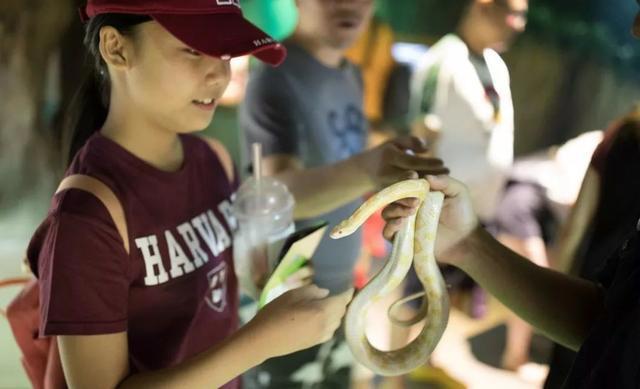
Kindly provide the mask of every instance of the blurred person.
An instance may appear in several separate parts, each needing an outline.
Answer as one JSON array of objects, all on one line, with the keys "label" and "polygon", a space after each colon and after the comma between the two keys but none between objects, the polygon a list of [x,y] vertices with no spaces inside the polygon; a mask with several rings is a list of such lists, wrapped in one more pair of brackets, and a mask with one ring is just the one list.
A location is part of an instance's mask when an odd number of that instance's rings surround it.
[{"label": "blurred person", "polygon": [[[507,173],[513,161],[514,137],[514,118],[509,72],[500,54],[508,49],[520,33],[524,31],[527,22],[528,0],[460,0],[450,6],[458,6],[461,12],[455,31],[443,37],[423,55],[412,81],[410,111],[410,121],[413,134],[427,138],[432,154],[445,159],[453,175],[468,185],[474,206],[483,223],[491,225],[495,217],[499,198],[507,179]],[[446,267],[444,271],[447,282],[455,288],[471,289],[470,314],[474,317],[483,316],[485,309],[484,293],[473,285],[472,281],[454,268]],[[505,355],[503,366],[513,370],[524,359],[516,352],[509,351]],[[405,294],[410,296],[421,287],[413,270],[406,283]],[[516,333],[527,332],[523,322],[514,317],[508,327],[518,327]],[[520,348],[519,343],[511,343],[506,349]],[[409,310],[419,308],[414,304],[408,306]],[[526,256],[536,255],[527,251]],[[396,337],[403,340],[407,335]]]},{"label": "blurred person", "polygon": [[[363,110],[363,83],[359,70],[345,58],[345,52],[355,42],[371,18],[373,0],[297,0],[296,4],[299,18],[293,34],[283,43],[288,51],[287,60],[278,68],[259,66],[252,72],[240,114],[240,122],[248,144],[261,142],[264,152],[263,172],[286,184],[296,200],[294,212],[298,227],[316,224],[318,220],[329,221],[329,228],[348,216],[360,205],[362,196],[378,188],[427,171],[444,171],[442,161],[410,155],[406,151],[425,152],[424,144],[414,137],[395,138],[365,152],[368,126]],[[341,333],[326,344],[283,358],[269,360],[246,376],[245,387],[290,388],[306,387],[343,388],[349,387],[352,358]],[[353,270],[362,248],[361,234],[357,233],[345,239],[334,241],[325,236],[312,259],[315,283],[336,293],[349,289],[353,283]]]},{"label": "blurred person", "polygon": [[517,35],[525,30],[528,0],[466,0],[455,32],[446,35],[427,51],[421,60],[412,82],[410,118],[415,135],[430,135],[435,154],[446,158],[452,173],[469,185],[474,203],[482,220],[490,221],[493,217],[498,196],[504,183],[506,172],[513,160],[513,106],[509,82],[509,72],[499,53],[507,50]]}]

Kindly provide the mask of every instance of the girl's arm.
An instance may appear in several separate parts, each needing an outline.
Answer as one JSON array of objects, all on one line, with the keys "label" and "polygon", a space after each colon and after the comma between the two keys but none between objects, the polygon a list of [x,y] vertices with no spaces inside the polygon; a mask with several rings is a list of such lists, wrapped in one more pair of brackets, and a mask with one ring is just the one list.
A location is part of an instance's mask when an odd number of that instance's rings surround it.
[{"label": "girl's arm", "polygon": [[115,388],[129,374],[127,332],[114,333],[116,334],[81,336],[58,336],[57,341],[67,385],[70,388]]},{"label": "girl's arm", "polygon": [[254,366],[264,361],[268,356],[264,342],[259,333],[244,327],[215,347],[177,366],[159,371],[140,373],[128,377],[129,373],[127,337],[126,332],[105,335],[83,336],[58,336],[59,347],[68,386],[72,388],[101,388],[184,387],[219,387]]},{"label": "girl's arm", "polygon": [[95,388],[99,389],[160,387],[165,388],[204,388],[219,387],[251,368],[271,357],[283,355],[307,348],[330,339],[340,323],[353,292],[350,290],[339,295],[327,297],[328,292],[311,285],[285,293],[263,308],[253,320],[216,346],[173,367],[130,375],[128,341],[126,332],[103,335],[59,336],[58,340],[61,358],[67,383],[70,388]]}]

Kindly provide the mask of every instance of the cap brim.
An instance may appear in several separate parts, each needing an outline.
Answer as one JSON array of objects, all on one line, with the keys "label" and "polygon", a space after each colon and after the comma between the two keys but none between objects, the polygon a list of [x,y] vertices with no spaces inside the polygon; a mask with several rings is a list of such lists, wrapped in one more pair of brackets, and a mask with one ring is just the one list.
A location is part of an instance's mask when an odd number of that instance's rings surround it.
[{"label": "cap brim", "polygon": [[190,47],[205,54],[217,57],[236,57],[250,54],[267,63],[276,66],[282,63],[287,55],[285,47],[247,20],[239,13],[218,13],[214,14],[155,14],[149,15],[175,36]]}]

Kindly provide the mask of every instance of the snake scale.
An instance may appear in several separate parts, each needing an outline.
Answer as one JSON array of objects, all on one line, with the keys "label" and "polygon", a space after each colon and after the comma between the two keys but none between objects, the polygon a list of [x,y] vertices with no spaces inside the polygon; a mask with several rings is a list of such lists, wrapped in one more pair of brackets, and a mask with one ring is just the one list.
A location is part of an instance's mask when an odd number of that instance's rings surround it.
[{"label": "snake scale", "polygon": [[[358,361],[378,374],[388,376],[405,374],[425,363],[441,338],[448,321],[449,302],[445,284],[436,262],[434,253],[436,232],[444,198],[442,192],[431,192],[428,181],[421,179],[412,179],[399,182],[384,189],[371,197],[356,210],[350,217],[339,224],[332,230],[331,237],[337,239],[347,236],[354,232],[376,211],[387,205],[404,198],[417,198],[420,202],[417,213],[411,216],[395,236],[391,256],[381,271],[353,298],[346,315],[345,329],[347,341],[352,352]],[[365,332],[367,314],[370,307],[397,287],[402,281],[413,263],[425,291],[402,300],[393,305],[389,311],[389,317],[397,324],[407,326],[418,322],[426,317],[425,325],[419,335],[407,345],[399,349],[388,351],[379,350],[370,343]],[[422,295],[426,296],[420,311],[413,319],[403,321],[393,318],[392,309],[397,305]]]}]

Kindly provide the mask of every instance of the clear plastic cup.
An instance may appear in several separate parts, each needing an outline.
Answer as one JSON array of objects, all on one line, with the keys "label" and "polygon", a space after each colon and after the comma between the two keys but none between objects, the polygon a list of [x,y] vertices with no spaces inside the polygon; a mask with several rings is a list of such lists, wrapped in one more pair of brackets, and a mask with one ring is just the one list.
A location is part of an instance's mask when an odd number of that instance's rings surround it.
[{"label": "clear plastic cup", "polygon": [[234,254],[236,265],[236,272],[244,290],[254,297],[259,294],[256,286],[261,287],[270,273],[275,268],[279,249],[278,243],[294,232],[293,212],[294,206],[294,199],[285,184],[271,177],[251,177],[242,184],[237,193],[234,203],[234,212],[238,222],[238,230],[234,242]]}]

